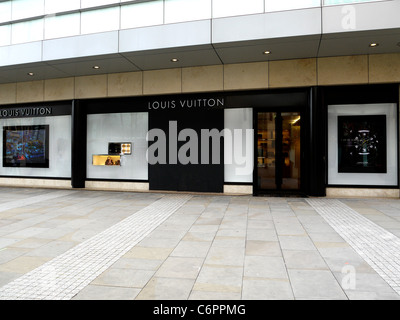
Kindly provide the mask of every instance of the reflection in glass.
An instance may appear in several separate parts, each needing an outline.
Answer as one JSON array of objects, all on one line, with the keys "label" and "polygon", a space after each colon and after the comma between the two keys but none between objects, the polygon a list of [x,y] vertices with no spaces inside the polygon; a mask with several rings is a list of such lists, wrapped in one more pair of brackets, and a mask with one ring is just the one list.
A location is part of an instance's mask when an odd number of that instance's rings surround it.
[{"label": "reflection in glass", "polygon": [[338,116],[338,172],[373,173],[387,173],[386,146],[386,115],[378,115],[344,116]]},{"label": "reflection in glass", "polygon": [[259,189],[276,189],[276,134],[275,125],[276,113],[270,112],[263,113],[258,113],[258,136],[257,151],[258,181],[258,185]]},{"label": "reflection in glass", "polygon": [[301,127],[300,124],[300,113],[296,112],[260,112],[258,115],[258,130],[257,153],[258,160],[257,166],[258,190],[300,190],[300,169],[301,161],[300,138]]},{"label": "reflection in glass", "polygon": [[50,16],[45,18],[45,39],[49,39],[70,36],[79,35],[80,31],[80,13],[76,13],[74,14],[70,14],[54,16]]},{"label": "reflection in glass", "polygon": [[12,1],[12,20],[17,20],[32,17],[39,16],[44,14],[44,0],[16,0]]},{"label": "reflection in glass", "polygon": [[162,0],[156,0],[158,1],[153,1],[142,3],[121,6],[121,29],[124,29],[157,25],[163,24],[164,14],[164,6]]},{"label": "reflection in glass", "polygon": [[370,2],[383,1],[387,1],[385,0],[323,0],[325,6],[332,5],[350,4],[355,3]]},{"label": "reflection in glass", "polygon": [[119,20],[120,8],[118,7],[109,8],[89,11],[81,13],[81,33],[84,34],[117,30],[119,29]]},{"label": "reflection in glass", "polygon": [[3,25],[5,26],[0,26],[0,46],[10,45],[11,41],[11,25]]},{"label": "reflection in glass", "polygon": [[267,12],[280,11],[298,9],[304,8],[319,7],[321,6],[321,0],[301,0],[303,1],[295,0],[265,0],[265,11]]},{"label": "reflection in glass", "polygon": [[0,2],[0,23],[10,21],[11,19],[11,1],[8,1],[4,2]]},{"label": "reflection in glass", "polygon": [[165,23],[173,23],[187,21],[192,21],[211,18],[211,0],[167,0],[165,3]]},{"label": "reflection in glass", "polygon": [[300,127],[300,113],[282,113],[282,180],[282,184],[281,189],[287,189],[294,190],[300,188]]},{"label": "reflection in glass", "polygon": [[45,0],[45,14],[49,14],[63,12],[80,9],[80,0],[70,0],[66,1],[54,0]]},{"label": "reflection in glass", "polygon": [[44,23],[43,19],[32,20],[13,24],[11,29],[12,35],[12,44],[16,44],[35,41],[43,40],[43,31]]},{"label": "reflection in glass", "polygon": [[82,8],[86,8],[100,6],[110,4],[118,3],[121,1],[117,0],[81,0],[81,6]]},{"label": "reflection in glass", "polygon": [[225,17],[230,16],[251,14],[260,13],[264,13],[264,0],[251,0],[247,1],[239,0],[212,0],[213,9],[212,7],[213,18]]}]

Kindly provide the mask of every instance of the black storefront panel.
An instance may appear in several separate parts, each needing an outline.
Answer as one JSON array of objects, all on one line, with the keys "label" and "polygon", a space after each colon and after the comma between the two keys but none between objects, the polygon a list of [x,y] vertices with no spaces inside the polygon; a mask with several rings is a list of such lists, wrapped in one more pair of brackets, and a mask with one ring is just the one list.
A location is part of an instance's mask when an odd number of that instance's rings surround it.
[{"label": "black storefront panel", "polygon": [[[209,139],[204,135],[204,131],[215,130],[222,132],[224,125],[224,116],[223,109],[201,110],[176,110],[167,112],[162,114],[156,111],[150,112],[149,123],[149,130],[157,129],[165,133],[166,148],[155,152],[158,157],[158,162],[153,164],[149,164],[149,181],[151,190],[167,190],[186,191],[209,192],[223,192],[224,174],[223,149],[223,138],[221,138],[219,152],[219,161],[213,164],[212,157],[213,158],[211,145],[212,141],[208,143],[201,139]],[[207,160],[204,159],[204,145],[209,145],[209,156]],[[149,150],[153,150],[151,141],[149,144]],[[185,131],[192,134],[185,136]]]}]

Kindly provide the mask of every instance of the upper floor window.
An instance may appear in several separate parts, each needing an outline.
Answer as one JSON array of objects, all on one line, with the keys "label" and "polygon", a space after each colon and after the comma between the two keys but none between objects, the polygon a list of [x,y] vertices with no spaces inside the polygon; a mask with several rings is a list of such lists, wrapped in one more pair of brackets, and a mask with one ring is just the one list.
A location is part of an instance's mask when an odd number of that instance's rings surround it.
[{"label": "upper floor window", "polygon": [[12,6],[12,17],[11,15],[12,20],[16,20],[40,16],[44,14],[44,1],[46,0],[14,0],[11,2]]}]

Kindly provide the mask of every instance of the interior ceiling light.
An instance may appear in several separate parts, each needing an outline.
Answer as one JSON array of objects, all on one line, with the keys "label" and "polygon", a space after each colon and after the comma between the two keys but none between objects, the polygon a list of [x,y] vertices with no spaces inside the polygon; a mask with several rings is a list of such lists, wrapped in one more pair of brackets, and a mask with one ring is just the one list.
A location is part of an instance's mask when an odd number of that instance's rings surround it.
[{"label": "interior ceiling light", "polygon": [[32,76],[34,76],[34,73],[32,72],[28,72],[27,75]]},{"label": "interior ceiling light", "polygon": [[268,55],[271,54],[271,51],[268,50],[263,52],[264,55]]},{"label": "interior ceiling light", "polygon": [[373,48],[374,47],[376,47],[380,45],[377,43],[370,43],[369,46],[369,47]]},{"label": "interior ceiling light", "polygon": [[171,61],[172,62],[177,62],[180,60],[176,58],[172,58]]},{"label": "interior ceiling light", "polygon": [[100,67],[96,65],[92,67],[94,68],[92,69],[100,69]]}]

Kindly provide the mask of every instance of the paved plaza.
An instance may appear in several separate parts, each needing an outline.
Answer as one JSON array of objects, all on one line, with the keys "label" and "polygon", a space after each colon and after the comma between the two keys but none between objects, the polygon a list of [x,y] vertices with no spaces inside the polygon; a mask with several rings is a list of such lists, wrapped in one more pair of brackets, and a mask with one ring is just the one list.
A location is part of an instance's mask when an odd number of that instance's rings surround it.
[{"label": "paved plaza", "polygon": [[320,300],[400,300],[400,199],[353,199],[256,197],[235,195],[111,192],[104,191],[15,188],[0,188],[0,300],[50,300]]}]

